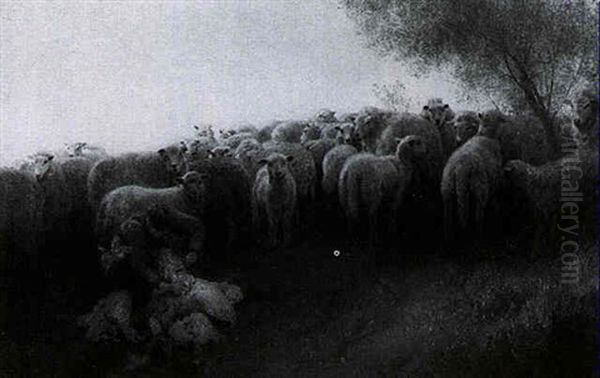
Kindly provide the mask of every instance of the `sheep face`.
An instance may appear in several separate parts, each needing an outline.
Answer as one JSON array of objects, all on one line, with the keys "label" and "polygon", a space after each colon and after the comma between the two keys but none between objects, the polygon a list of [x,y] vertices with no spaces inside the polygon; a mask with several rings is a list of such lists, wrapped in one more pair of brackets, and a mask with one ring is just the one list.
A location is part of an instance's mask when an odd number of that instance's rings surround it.
[{"label": "sheep face", "polygon": [[303,129],[302,135],[301,138],[301,143],[304,143],[310,140],[320,139],[319,138],[321,133],[321,129],[318,125],[314,124],[307,124]]},{"label": "sheep face", "polygon": [[334,111],[327,109],[321,109],[315,116],[315,120],[319,122],[329,123],[334,122],[336,122],[335,113]]},{"label": "sheep face", "polygon": [[208,175],[204,173],[199,173],[195,171],[190,171],[178,179],[178,183],[181,184],[185,193],[188,198],[192,199],[198,203],[200,203],[206,198],[207,188]]},{"label": "sheep face", "polygon": [[446,122],[453,118],[453,113],[448,104],[444,104],[441,99],[434,99],[429,101],[427,105],[424,106],[422,112],[422,116],[429,121],[439,128],[443,126]]},{"label": "sheep face", "polygon": [[209,158],[226,157],[231,157],[233,154],[230,147],[226,146],[218,146],[209,151],[208,154]]},{"label": "sheep face", "polygon": [[427,148],[425,140],[420,136],[410,135],[403,138],[397,138],[398,146],[397,144],[396,155],[397,157],[406,156],[420,158],[424,157],[427,153]]},{"label": "sheep face", "polygon": [[509,182],[519,187],[523,187],[527,186],[528,177],[532,174],[532,169],[530,165],[520,160],[512,160],[507,162],[504,168],[505,175]]},{"label": "sheep face", "polygon": [[27,169],[34,175],[38,182],[41,182],[51,174],[51,170],[50,169],[55,155],[49,154],[44,153],[42,154],[37,154],[33,157],[31,162],[27,164]]},{"label": "sheep face", "polygon": [[175,175],[181,175],[187,170],[185,154],[187,147],[180,145],[158,149],[158,153],[163,161],[168,171],[172,172]]},{"label": "sheep face", "polygon": [[336,139],[338,144],[342,144],[357,145],[360,143],[360,138],[356,129],[352,123],[347,123],[336,127],[337,135]]},{"label": "sheep face", "polygon": [[456,141],[459,146],[463,144],[477,133],[479,126],[479,122],[477,116],[474,114],[467,114],[463,115],[459,115],[454,121],[454,128],[456,137]]},{"label": "sheep face", "polygon": [[497,138],[498,136],[499,130],[502,125],[507,122],[506,116],[499,111],[495,110],[491,110],[479,115],[479,126],[478,130],[477,135],[492,138]]},{"label": "sheep face", "polygon": [[83,149],[87,146],[87,142],[76,142],[78,143],[74,143],[66,145],[66,151],[69,157],[73,157],[82,156],[83,152]]},{"label": "sheep face", "polygon": [[285,156],[281,154],[272,154],[266,159],[264,159],[259,162],[262,165],[266,164],[269,177],[272,180],[282,180],[289,172],[289,167],[288,163],[293,161],[293,156]]}]

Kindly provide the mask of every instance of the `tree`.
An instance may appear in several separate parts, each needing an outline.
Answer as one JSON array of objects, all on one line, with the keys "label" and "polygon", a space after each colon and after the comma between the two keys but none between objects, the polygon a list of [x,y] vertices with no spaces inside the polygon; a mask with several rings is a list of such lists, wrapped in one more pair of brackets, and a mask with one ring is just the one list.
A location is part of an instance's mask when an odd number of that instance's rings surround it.
[{"label": "tree", "polygon": [[596,67],[596,19],[593,2],[588,0],[340,0],[366,36],[370,46],[382,53],[412,63],[416,68],[425,72],[441,68],[450,70],[463,86],[464,90],[470,93],[492,95],[517,110],[528,109],[541,119],[555,154],[559,152],[559,140],[555,118],[562,105],[587,83],[595,79]]},{"label": "tree", "polygon": [[392,83],[386,84],[373,84],[373,91],[375,95],[384,105],[386,107],[394,111],[401,112],[407,112],[412,105],[412,99],[408,96],[406,86],[398,80],[396,80]]}]

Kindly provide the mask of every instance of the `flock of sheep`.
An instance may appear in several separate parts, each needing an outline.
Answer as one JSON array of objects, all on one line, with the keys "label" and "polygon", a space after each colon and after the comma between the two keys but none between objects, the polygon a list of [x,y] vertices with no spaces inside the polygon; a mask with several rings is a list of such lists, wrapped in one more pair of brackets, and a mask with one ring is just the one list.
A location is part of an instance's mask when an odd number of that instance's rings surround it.
[{"label": "flock of sheep", "polygon": [[[121,247],[126,246],[140,250],[168,248],[179,252],[183,266],[189,267],[206,258],[231,262],[240,247],[251,242],[267,248],[284,247],[310,225],[318,224],[320,212],[333,214],[344,220],[348,234],[373,242],[398,235],[403,223],[410,222],[409,208],[443,220],[445,240],[450,241],[462,232],[480,239],[490,210],[506,190],[520,190],[540,227],[548,223],[560,207],[561,170],[570,155],[551,160],[551,149],[541,122],[531,115],[508,116],[497,111],[456,113],[440,99],[431,99],[419,114],[399,113],[368,107],[357,112],[336,117],[334,111],[322,110],[311,120],[274,122],[261,128],[250,126],[234,130],[196,129],[196,137],[150,152],[109,156],[102,148],[80,143],[69,145],[65,152],[34,154],[16,167],[0,168],[0,275],[18,278],[17,272],[34,272],[45,259],[38,253],[46,242],[67,240],[75,233],[91,234],[98,246],[98,254],[87,252],[86,259],[99,261],[106,272],[125,259]],[[572,145],[582,163],[582,189],[587,199],[595,198],[594,184],[597,169],[596,122],[597,101],[593,90],[585,90],[577,100],[577,119],[560,126],[560,136]],[[134,258],[137,271],[153,282],[152,261]]]}]

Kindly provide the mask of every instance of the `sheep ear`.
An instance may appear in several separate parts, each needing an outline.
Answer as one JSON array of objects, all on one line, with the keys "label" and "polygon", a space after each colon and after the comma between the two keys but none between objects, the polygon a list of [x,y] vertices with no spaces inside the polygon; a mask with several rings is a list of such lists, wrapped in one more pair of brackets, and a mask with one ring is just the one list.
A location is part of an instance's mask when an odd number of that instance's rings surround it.
[{"label": "sheep ear", "polygon": [[290,155],[286,157],[286,161],[290,162],[294,160],[294,156]]},{"label": "sheep ear", "polygon": [[193,127],[194,129],[199,131],[200,130],[198,126],[197,125],[193,125]]},{"label": "sheep ear", "polygon": [[46,161],[49,162],[53,160],[54,159],[54,155],[49,155]]},{"label": "sheep ear", "polygon": [[166,150],[163,148],[162,148],[158,150],[157,153],[162,156],[164,156],[166,154]]},{"label": "sheep ear", "polygon": [[341,127],[339,126],[335,126],[334,130],[335,129],[337,131],[343,132],[341,131],[343,131]]},{"label": "sheep ear", "polygon": [[429,106],[428,105],[424,105],[423,108],[423,110],[429,110]]},{"label": "sheep ear", "polygon": [[449,105],[448,104],[444,104],[443,108],[445,109],[449,108]]},{"label": "sheep ear", "polygon": [[480,119],[484,118],[483,117],[482,113],[478,113],[479,120]]},{"label": "sheep ear", "polygon": [[267,164],[267,160],[266,159],[263,159],[259,160],[258,164],[260,165],[264,165]]}]

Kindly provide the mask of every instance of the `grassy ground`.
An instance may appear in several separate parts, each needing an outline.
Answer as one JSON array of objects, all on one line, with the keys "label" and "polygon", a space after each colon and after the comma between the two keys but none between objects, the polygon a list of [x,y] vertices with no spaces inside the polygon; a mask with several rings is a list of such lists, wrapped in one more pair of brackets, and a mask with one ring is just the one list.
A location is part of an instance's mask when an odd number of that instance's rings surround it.
[{"label": "grassy ground", "polygon": [[438,257],[435,251],[415,248],[387,252],[374,267],[365,270],[360,246],[313,239],[283,251],[277,251],[239,272],[220,272],[243,287],[246,297],[238,308],[239,323],[227,332],[227,340],[222,344],[209,346],[195,354],[179,354],[170,358],[156,353],[145,366],[133,372],[125,369],[136,353],[127,352],[125,346],[101,347],[87,345],[73,324],[76,316],[88,310],[96,300],[80,295],[86,288],[43,290],[46,296],[23,317],[23,329],[17,331],[17,342],[4,340],[0,346],[1,364],[0,376],[10,376],[10,369],[17,375],[52,376],[253,376],[272,377],[295,376],[347,377],[356,376],[473,377],[590,377],[594,368],[595,355],[597,270],[596,249],[591,247],[580,254],[582,268],[576,285],[561,285],[560,257],[530,260],[517,250],[508,254],[503,246],[473,249],[451,259]]}]

